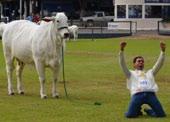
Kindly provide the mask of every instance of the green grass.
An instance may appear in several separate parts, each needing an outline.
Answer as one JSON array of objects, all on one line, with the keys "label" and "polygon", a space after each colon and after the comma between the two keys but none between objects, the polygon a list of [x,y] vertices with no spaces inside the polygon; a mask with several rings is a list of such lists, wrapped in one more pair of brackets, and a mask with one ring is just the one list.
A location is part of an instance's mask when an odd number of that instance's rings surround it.
[{"label": "green grass", "polygon": [[[166,60],[164,65],[156,77],[156,80],[159,86],[158,96],[167,114],[167,118],[152,118],[147,116],[143,116],[136,119],[128,119],[124,117],[124,113],[126,112],[130,98],[129,92],[126,87],[126,79],[119,67],[118,60],[119,44],[122,38],[118,38],[114,39],[96,39],[96,41],[81,39],[76,42],[67,42],[65,57],[65,72],[67,84],[67,88],[69,97],[68,100],[65,96],[62,80],[62,75],[60,76],[60,80],[58,86],[61,97],[60,99],[53,99],[51,96],[51,85],[52,75],[49,69],[46,73],[47,78],[46,85],[48,99],[42,100],[39,95],[39,83],[37,74],[33,66],[25,66],[23,77],[25,89],[25,95],[21,96],[17,94],[14,96],[7,96],[7,81],[3,53],[2,48],[2,44],[0,44],[0,115],[0,122],[147,122],[170,122],[170,79],[169,75],[170,71],[170,64],[169,66],[170,58],[169,50],[170,41],[166,40],[165,41],[167,45],[166,56]],[[152,67],[158,56],[160,51],[159,44],[159,40],[149,39],[135,39],[123,38],[128,44],[125,51],[126,60],[129,68],[132,68],[132,60],[134,56],[139,55],[144,56],[146,64],[144,68],[148,69]],[[14,73],[14,86],[16,92],[16,78]],[[94,105],[95,102],[100,102],[102,105]]]}]

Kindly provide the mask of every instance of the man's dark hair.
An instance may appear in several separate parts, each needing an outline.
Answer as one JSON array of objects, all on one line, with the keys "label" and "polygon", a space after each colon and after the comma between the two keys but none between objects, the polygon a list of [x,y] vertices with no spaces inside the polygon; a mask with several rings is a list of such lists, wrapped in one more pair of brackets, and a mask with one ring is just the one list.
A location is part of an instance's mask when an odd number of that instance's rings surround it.
[{"label": "man's dark hair", "polygon": [[140,58],[145,59],[141,56],[136,56],[135,58],[134,56],[133,63],[135,63],[138,58]]}]

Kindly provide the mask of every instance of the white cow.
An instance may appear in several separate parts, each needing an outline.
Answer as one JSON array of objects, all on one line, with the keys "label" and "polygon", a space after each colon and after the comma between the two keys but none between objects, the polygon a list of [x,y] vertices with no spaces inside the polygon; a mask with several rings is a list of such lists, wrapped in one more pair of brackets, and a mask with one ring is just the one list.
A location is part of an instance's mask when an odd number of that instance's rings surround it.
[{"label": "white cow", "polygon": [[7,24],[4,30],[2,38],[3,49],[6,62],[6,66],[8,81],[8,91],[9,95],[13,95],[14,93],[13,87],[12,84],[12,75],[14,62],[15,58],[17,62],[16,72],[17,78],[17,87],[19,95],[24,93],[21,76],[25,64],[35,64],[36,69],[38,73],[40,82],[40,94],[41,98],[46,98],[46,94],[44,86],[45,82],[45,67],[48,67],[47,66],[51,68],[53,72],[53,77],[52,96],[54,97],[58,97],[59,95],[56,88],[56,83],[58,79],[58,77],[60,65],[62,58],[62,47],[64,42],[63,40],[68,37],[69,37],[67,18],[64,13],[58,13],[54,18],[53,16],[52,21],[47,24],[42,25],[38,25],[29,21],[25,20],[18,20]]},{"label": "white cow", "polygon": [[7,25],[3,22],[1,22],[0,25],[0,36],[2,36],[4,30],[6,26]]},{"label": "white cow", "polygon": [[69,26],[68,28],[70,35],[72,35],[74,39],[74,41],[76,41],[78,37],[78,26],[76,25],[71,25],[73,26]]},{"label": "white cow", "polygon": [[42,20],[38,22],[40,23],[38,24],[42,25],[46,25],[48,22]]}]

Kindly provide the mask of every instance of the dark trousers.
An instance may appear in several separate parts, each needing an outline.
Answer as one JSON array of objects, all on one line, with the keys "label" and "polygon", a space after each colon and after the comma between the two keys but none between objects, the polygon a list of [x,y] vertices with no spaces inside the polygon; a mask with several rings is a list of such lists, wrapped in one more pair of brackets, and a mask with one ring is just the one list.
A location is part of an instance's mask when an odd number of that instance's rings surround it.
[{"label": "dark trousers", "polygon": [[140,92],[142,93],[137,93],[132,96],[129,106],[127,113],[124,115],[128,118],[132,118],[137,117],[141,114],[141,107],[143,104],[147,104],[152,108],[146,113],[149,114],[150,116],[159,117],[164,117],[166,116],[164,111],[161,105],[161,104],[156,96],[154,92]]}]

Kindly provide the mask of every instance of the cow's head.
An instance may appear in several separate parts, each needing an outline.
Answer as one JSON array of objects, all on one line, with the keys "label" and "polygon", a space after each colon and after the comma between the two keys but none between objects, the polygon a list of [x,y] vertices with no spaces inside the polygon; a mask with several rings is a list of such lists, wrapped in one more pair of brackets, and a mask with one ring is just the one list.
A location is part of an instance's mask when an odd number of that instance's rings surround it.
[{"label": "cow's head", "polygon": [[65,39],[69,38],[68,23],[68,19],[66,15],[62,12],[58,13],[57,13],[55,17],[55,20],[54,20],[56,24],[56,26],[58,30],[58,31],[60,34],[61,38]]},{"label": "cow's head", "polygon": [[56,14],[56,16],[51,17],[47,17],[43,19],[43,20],[47,22],[52,21],[53,21],[56,28],[59,33],[60,37],[63,39],[68,39],[69,38],[68,23],[68,19],[66,15],[62,12],[60,12]]}]

